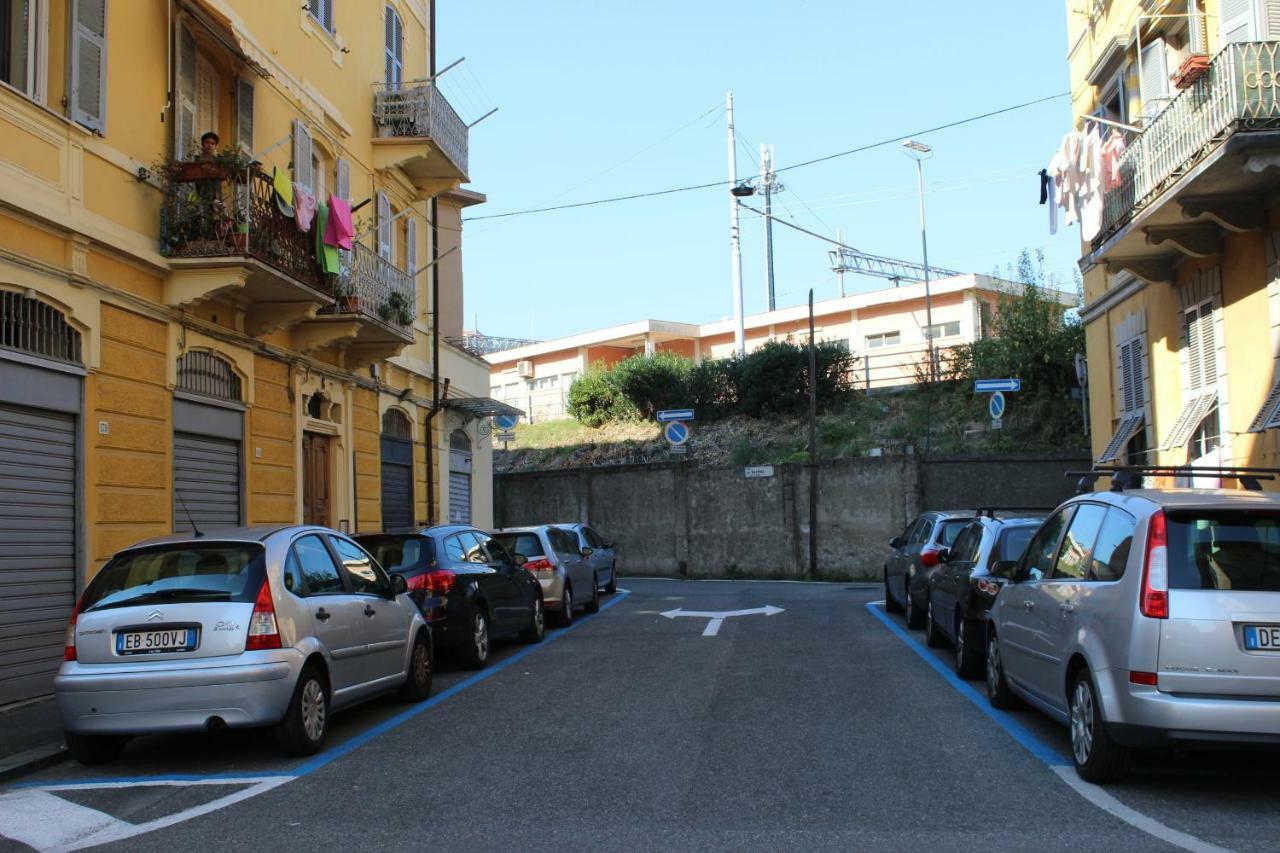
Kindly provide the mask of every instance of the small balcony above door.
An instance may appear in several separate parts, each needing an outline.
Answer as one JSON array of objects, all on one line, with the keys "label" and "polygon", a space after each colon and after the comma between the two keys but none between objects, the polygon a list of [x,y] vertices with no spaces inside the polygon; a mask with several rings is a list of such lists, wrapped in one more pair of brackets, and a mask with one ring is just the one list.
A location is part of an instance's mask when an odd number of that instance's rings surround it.
[{"label": "small balcony above door", "polygon": [[294,335],[294,343],[302,352],[323,346],[340,345],[348,354],[348,364],[367,364],[395,356],[414,341],[414,324],[417,314],[415,289],[412,276],[364,245],[357,242],[350,253],[344,253],[341,272],[336,285],[337,300],[300,326]]},{"label": "small balcony above door", "polygon": [[375,167],[379,169],[400,168],[416,184],[438,181],[455,183],[468,181],[468,127],[432,81],[407,81],[376,84],[374,92],[374,122],[377,134],[374,140]]}]

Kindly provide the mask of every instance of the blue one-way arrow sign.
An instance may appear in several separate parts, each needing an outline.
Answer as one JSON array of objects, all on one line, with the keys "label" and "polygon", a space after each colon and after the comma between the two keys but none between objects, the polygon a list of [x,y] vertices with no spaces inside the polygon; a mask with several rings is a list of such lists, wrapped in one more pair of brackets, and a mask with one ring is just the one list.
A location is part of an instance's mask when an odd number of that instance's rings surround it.
[{"label": "blue one-way arrow sign", "polygon": [[664,410],[656,412],[656,419],[658,422],[683,421],[691,421],[695,420],[694,410],[690,409],[680,409],[676,410]]},{"label": "blue one-way arrow sign", "polygon": [[1016,392],[1021,390],[1021,381],[1017,378],[1009,378],[1007,379],[984,379],[975,381],[975,393]]}]

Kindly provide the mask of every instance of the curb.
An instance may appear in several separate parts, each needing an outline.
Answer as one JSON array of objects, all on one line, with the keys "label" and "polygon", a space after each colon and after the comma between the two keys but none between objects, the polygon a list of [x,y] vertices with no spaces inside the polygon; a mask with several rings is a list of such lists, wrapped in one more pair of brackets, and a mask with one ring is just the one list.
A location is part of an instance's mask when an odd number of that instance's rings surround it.
[{"label": "curb", "polygon": [[71,756],[63,744],[58,743],[42,746],[0,758],[0,781],[5,781],[70,760]]}]

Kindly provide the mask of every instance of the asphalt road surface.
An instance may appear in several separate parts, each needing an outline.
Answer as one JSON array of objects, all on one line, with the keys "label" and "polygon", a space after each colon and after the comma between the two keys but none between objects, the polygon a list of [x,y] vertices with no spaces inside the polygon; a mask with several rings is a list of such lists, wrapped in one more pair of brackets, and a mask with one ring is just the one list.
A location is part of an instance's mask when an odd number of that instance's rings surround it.
[{"label": "asphalt road surface", "polygon": [[[90,769],[66,763],[0,791],[0,836],[0,849],[73,849],[91,844],[122,851],[207,851],[234,849],[695,850],[1271,850],[1280,832],[1280,754],[1169,755],[1144,761],[1128,782],[1102,789],[1080,783],[1068,765],[1066,731],[1031,711],[990,712],[979,681],[966,684],[949,675],[947,651],[924,650],[921,636],[876,606],[877,588],[847,585],[628,579],[602,612],[536,646],[499,645],[490,668],[476,675],[439,666],[433,699],[412,707],[386,699],[336,716],[326,752],[310,760],[285,759],[265,732],[138,738],[116,764]],[[710,617],[661,615],[672,610],[707,612],[754,610],[769,605],[782,611],[726,617],[712,633]]]}]

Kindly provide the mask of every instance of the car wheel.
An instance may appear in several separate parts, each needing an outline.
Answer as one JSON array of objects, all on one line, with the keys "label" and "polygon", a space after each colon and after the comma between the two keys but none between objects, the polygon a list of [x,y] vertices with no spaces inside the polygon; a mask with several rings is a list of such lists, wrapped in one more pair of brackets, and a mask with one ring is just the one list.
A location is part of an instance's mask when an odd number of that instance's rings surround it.
[{"label": "car wheel", "polygon": [[905,577],[904,589],[904,609],[906,622],[908,627],[914,629],[918,629],[924,627],[925,619],[925,614],[916,606],[911,593],[911,587],[912,579],[910,575]]},{"label": "car wheel", "polygon": [[561,605],[560,611],[557,614],[557,624],[561,627],[567,627],[572,624],[573,618],[573,600],[570,587],[566,585],[562,594]]},{"label": "car wheel", "polygon": [[66,732],[65,741],[68,751],[79,762],[84,765],[96,765],[110,762],[119,757],[127,741],[123,736],[85,735]]},{"label": "car wheel", "polygon": [[932,607],[932,600],[930,596],[927,606],[925,622],[925,633],[926,645],[932,648],[941,648],[944,644],[944,640],[937,626]]},{"label": "car wheel", "polygon": [[277,740],[283,750],[292,755],[313,755],[322,748],[326,737],[329,714],[329,698],[327,681],[319,669],[313,666],[308,666],[303,669],[284,718],[276,729]]},{"label": "car wheel", "polygon": [[1083,668],[1077,675],[1071,692],[1070,711],[1070,733],[1073,762],[1080,777],[1086,781],[1101,784],[1118,780],[1126,772],[1132,751],[1112,740],[1108,732],[1090,673]]},{"label": "car wheel", "polygon": [[617,592],[616,562],[611,566],[610,575],[610,580],[608,584],[605,588],[606,593],[611,595]]},{"label": "car wheel", "polygon": [[1016,707],[1018,703],[1016,698],[1009,687],[1003,668],[1002,659],[996,634],[992,634],[989,638],[987,648],[986,671],[987,694],[991,705],[999,709],[1010,709]]},{"label": "car wheel", "polygon": [[520,638],[524,643],[533,644],[541,642],[545,636],[545,614],[540,587],[534,596],[533,609],[530,625],[521,633]]},{"label": "car wheel", "polygon": [[600,606],[600,587],[598,581],[598,576],[593,575],[591,586],[592,592],[591,598],[585,608],[585,612],[589,614],[594,614],[599,612]]},{"label": "car wheel", "polygon": [[895,613],[902,611],[902,607],[894,598],[891,593],[887,567],[884,571],[884,590],[885,608],[886,612]]},{"label": "car wheel", "polygon": [[400,691],[400,699],[409,702],[418,702],[430,697],[433,681],[433,658],[431,641],[425,631],[420,633],[414,643],[409,662],[409,671],[405,682]]},{"label": "car wheel", "polygon": [[470,669],[480,669],[486,666],[489,657],[490,645],[490,634],[487,616],[482,608],[476,607],[469,621],[469,629],[466,635],[461,649],[464,666]]},{"label": "car wheel", "polygon": [[981,646],[973,638],[978,635],[975,627],[968,621],[959,616],[956,623],[955,662],[956,673],[961,677],[967,679],[978,678],[981,674]]}]

